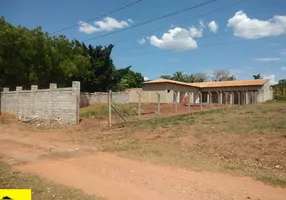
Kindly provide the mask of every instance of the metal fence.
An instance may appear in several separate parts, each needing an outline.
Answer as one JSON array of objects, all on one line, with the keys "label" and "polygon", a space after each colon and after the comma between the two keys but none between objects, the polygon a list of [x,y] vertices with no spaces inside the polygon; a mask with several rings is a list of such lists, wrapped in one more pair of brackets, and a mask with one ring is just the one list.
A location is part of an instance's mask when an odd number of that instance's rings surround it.
[{"label": "metal fence", "polygon": [[[109,91],[107,95],[108,115],[108,124],[110,128],[114,124],[123,123],[140,120],[146,120],[158,118],[164,118],[168,117],[184,115],[213,109],[217,109],[218,105],[210,103],[204,103],[201,101],[198,103],[190,103],[190,94],[187,94],[184,99],[183,102],[179,102],[175,96],[176,102],[169,104],[165,103],[161,103],[161,95],[157,92],[157,103],[151,103],[141,102],[141,92],[137,92],[138,98],[138,102],[134,103],[129,103],[119,104],[114,102],[111,91]],[[202,99],[202,96],[199,97]]]}]

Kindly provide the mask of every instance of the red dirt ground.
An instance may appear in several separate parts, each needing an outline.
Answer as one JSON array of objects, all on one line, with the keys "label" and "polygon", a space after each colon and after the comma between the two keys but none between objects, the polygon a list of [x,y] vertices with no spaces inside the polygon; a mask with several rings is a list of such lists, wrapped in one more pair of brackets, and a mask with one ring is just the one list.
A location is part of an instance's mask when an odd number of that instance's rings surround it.
[{"label": "red dirt ground", "polygon": [[[209,200],[207,199],[219,200],[242,199],[265,200],[284,200],[286,196],[286,190],[281,188],[275,188],[256,181],[250,178],[232,176],[218,173],[196,172],[179,168],[170,167],[151,164],[118,157],[112,154],[99,152],[94,148],[90,146],[79,146],[65,140],[66,135],[61,130],[36,132],[20,125],[11,124],[9,125],[0,125],[0,139],[1,143],[0,150],[6,160],[14,165],[15,169],[25,172],[35,173],[48,180],[76,188],[80,189],[89,194],[95,194],[110,200],[156,199],[157,200],[192,199]],[[65,153],[69,153],[68,159]]]}]

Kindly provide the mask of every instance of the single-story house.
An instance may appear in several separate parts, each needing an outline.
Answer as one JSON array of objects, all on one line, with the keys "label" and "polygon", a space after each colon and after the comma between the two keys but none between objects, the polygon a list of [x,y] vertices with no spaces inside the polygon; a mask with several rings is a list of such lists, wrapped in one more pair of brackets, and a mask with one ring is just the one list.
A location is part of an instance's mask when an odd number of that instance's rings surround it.
[{"label": "single-story house", "polygon": [[160,101],[163,103],[172,103],[176,102],[181,103],[185,101],[187,95],[190,103],[200,103],[202,99],[202,103],[237,104],[251,104],[264,102],[273,99],[273,91],[270,85],[270,81],[265,79],[249,80],[240,80],[228,81],[212,82],[190,83],[181,82],[172,80],[162,79],[157,79],[143,83],[142,91],[149,95],[149,102],[156,101],[157,95],[160,95]]}]

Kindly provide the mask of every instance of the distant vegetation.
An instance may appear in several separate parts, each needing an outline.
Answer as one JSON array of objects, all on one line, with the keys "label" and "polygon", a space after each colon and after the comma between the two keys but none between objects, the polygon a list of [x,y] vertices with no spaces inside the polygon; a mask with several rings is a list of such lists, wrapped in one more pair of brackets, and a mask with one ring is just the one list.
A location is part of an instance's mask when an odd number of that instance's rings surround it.
[{"label": "distant vegetation", "polygon": [[236,77],[229,72],[231,71],[225,70],[215,70],[212,74],[208,76],[207,74],[203,73],[197,73],[189,75],[182,72],[175,72],[172,76],[170,75],[162,75],[161,78],[166,79],[184,82],[189,83],[203,82],[210,81],[229,81],[236,80]]},{"label": "distant vegetation", "polygon": [[141,87],[144,80],[142,74],[131,70],[131,66],[121,69],[116,69],[111,56],[114,45],[105,46],[107,47],[87,45],[76,40],[69,41],[64,35],[56,36],[51,36],[47,33],[42,32],[41,27],[30,29],[20,26],[16,27],[7,22],[2,16],[0,19],[0,86],[6,86],[11,87],[22,86],[29,89],[32,84],[39,85],[40,88],[47,88],[50,83],[56,83],[60,86],[70,86],[72,81],[76,80],[81,82],[82,91],[95,92],[93,91],[122,90],[132,87]]},{"label": "distant vegetation", "polygon": [[277,83],[274,87],[273,85],[274,93],[274,99],[277,100],[286,100],[286,79],[283,79],[279,81],[278,84]]}]

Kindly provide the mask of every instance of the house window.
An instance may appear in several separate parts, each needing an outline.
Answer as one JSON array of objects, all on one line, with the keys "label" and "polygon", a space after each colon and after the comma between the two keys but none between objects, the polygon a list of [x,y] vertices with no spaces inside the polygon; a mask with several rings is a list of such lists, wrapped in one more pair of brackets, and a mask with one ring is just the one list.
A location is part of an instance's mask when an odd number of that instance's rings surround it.
[{"label": "house window", "polygon": [[167,93],[170,93],[170,90],[168,88]]}]

